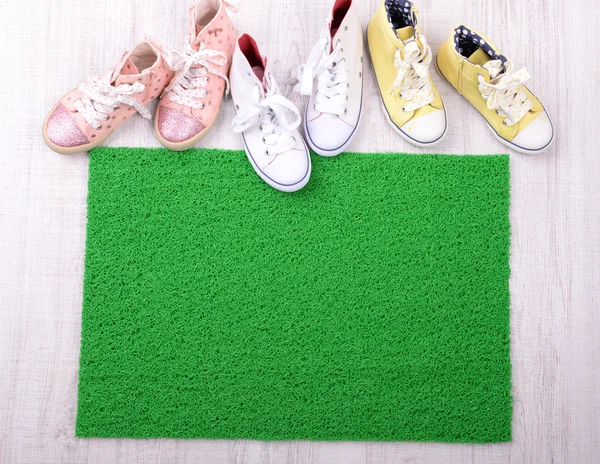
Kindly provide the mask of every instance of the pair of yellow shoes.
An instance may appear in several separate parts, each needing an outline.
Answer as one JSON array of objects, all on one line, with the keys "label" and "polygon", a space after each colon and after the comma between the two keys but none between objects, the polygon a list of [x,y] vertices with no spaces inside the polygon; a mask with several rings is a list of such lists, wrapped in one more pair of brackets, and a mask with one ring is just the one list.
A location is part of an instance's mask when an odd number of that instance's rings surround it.
[{"label": "pair of yellow shoes", "polygon": [[[489,127],[499,141],[521,153],[535,153],[543,151],[551,144],[554,135],[552,123],[542,104],[523,84],[530,76],[526,69],[513,72],[513,64],[501,54],[496,46],[480,33],[464,25],[454,29],[447,40],[440,46],[436,59],[436,67],[441,76],[472,104],[486,120]],[[431,146],[441,141],[447,130],[447,118],[442,100],[429,75],[429,65],[433,58],[431,51],[417,25],[417,11],[412,2],[405,0],[384,0],[368,24],[367,35],[372,63],[385,112],[392,127],[404,138],[415,145],[424,147]]]}]

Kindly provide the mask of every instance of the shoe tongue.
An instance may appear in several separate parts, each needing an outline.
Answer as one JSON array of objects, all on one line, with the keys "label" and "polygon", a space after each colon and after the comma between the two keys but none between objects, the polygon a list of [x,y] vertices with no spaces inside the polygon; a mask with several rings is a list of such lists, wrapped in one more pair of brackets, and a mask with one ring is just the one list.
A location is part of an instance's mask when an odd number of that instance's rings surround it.
[{"label": "shoe tongue", "polygon": [[191,42],[190,44],[195,51],[199,50],[200,44],[201,40],[202,42],[202,37],[201,37],[203,30],[204,32],[205,27],[199,25],[195,25],[194,28],[195,33],[195,37]]},{"label": "shoe tongue", "polygon": [[201,33],[203,28],[199,26],[195,26],[196,32],[196,36],[191,39],[189,43],[192,48],[194,51],[198,51],[200,47],[200,43],[202,39],[201,37]]},{"label": "shoe tongue", "polygon": [[252,66],[252,70],[255,76],[262,86],[263,94],[265,94],[269,91],[270,87],[270,84],[267,77],[267,73],[264,67],[262,66]]},{"label": "shoe tongue", "polygon": [[494,79],[500,76],[506,72],[506,68],[501,60],[492,60],[488,53],[481,49],[479,49],[472,54],[468,58],[471,63],[481,66],[489,72],[490,79]]},{"label": "shoe tongue", "polygon": [[117,67],[113,73],[111,80],[111,84],[119,85],[123,83],[130,83],[131,79],[125,76],[136,76],[140,74],[138,69],[134,63],[130,59],[126,59],[123,63],[121,67]]},{"label": "shoe tongue", "polygon": [[414,27],[412,26],[407,26],[402,28],[396,29],[396,32],[398,36],[405,44],[412,39],[413,41],[414,39]]},{"label": "shoe tongue", "polygon": [[470,55],[468,59],[472,63],[477,65],[482,66],[486,63],[491,59],[489,55],[482,48],[478,48],[474,53]]}]

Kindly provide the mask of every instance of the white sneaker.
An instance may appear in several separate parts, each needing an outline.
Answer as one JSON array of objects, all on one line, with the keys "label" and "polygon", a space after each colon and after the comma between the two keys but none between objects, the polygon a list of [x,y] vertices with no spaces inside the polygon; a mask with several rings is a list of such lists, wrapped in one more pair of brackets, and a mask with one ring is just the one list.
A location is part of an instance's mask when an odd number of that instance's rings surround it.
[{"label": "white sneaker", "polygon": [[293,90],[305,95],[311,95],[306,109],[304,126],[308,144],[320,156],[336,156],[348,146],[356,132],[361,117],[363,89],[363,35],[353,0],[336,0],[329,19],[320,39],[312,50],[306,63],[298,68],[293,76],[299,82]]},{"label": "white sneaker", "polygon": [[301,117],[296,105],[281,95],[278,86],[270,71],[267,57],[262,55],[255,40],[249,34],[242,34],[237,41],[230,72],[231,93],[237,114],[232,123],[232,129],[236,132],[241,132],[244,140],[246,154],[255,171],[267,183],[275,189],[286,192],[297,191],[306,185],[310,177],[311,163],[308,149],[297,129],[301,122]]}]

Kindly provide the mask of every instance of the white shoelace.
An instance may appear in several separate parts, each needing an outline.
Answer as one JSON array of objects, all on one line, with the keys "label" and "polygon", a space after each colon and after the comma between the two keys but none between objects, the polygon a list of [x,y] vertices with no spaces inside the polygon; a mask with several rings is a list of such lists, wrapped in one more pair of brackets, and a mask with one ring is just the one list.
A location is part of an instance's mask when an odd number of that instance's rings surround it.
[{"label": "white shoelace", "polygon": [[228,62],[225,53],[211,49],[206,47],[203,41],[200,42],[199,50],[195,51],[190,44],[189,39],[184,48],[184,53],[173,52],[170,65],[175,72],[175,76],[163,93],[171,100],[188,107],[197,108],[204,108],[205,104],[196,100],[198,98],[203,98],[207,96],[207,90],[202,88],[206,86],[209,80],[208,73],[218,76],[224,79],[226,84],[226,94],[229,94],[229,80],[225,74],[213,68],[212,65],[223,66]]},{"label": "white shoelace", "polygon": [[298,82],[292,91],[309,96],[313,93],[314,80],[317,79],[317,89],[315,100],[314,110],[321,113],[329,113],[339,115],[347,113],[348,87],[348,71],[340,39],[336,40],[332,50],[330,34],[328,27],[322,37],[313,48],[306,63],[298,67],[294,72],[291,78]]},{"label": "white shoelace", "polygon": [[533,104],[526,96],[522,89],[518,87],[532,77],[525,67],[513,73],[512,72],[513,64],[507,60],[503,65],[501,60],[490,60],[482,66],[490,72],[490,81],[486,83],[484,78],[480,74],[478,77],[478,88],[482,96],[487,102],[487,107],[492,110],[496,110],[497,114],[505,118],[503,123],[507,126],[513,126],[532,108]]},{"label": "white shoelace", "polygon": [[403,111],[413,111],[434,101],[435,97],[429,78],[429,65],[432,59],[432,53],[423,35],[419,35],[418,38],[422,44],[423,48],[422,51],[416,40],[410,42],[405,45],[403,57],[399,49],[396,50],[394,61],[394,65],[397,70],[397,76],[393,84],[390,94],[394,93],[398,89],[400,90],[399,94],[402,99],[409,101],[403,106]]},{"label": "white shoelace", "polygon": [[254,87],[252,94],[252,104],[239,112],[233,120],[231,129],[236,132],[243,132],[257,122],[257,115],[260,122],[260,131],[264,134],[263,141],[268,147],[265,154],[269,156],[275,156],[290,150],[295,146],[296,140],[289,132],[294,130],[300,125],[301,117],[298,109],[291,101],[279,94],[275,82],[271,81],[267,93],[264,97],[258,84]]},{"label": "white shoelace", "polygon": [[143,93],[145,86],[139,82],[131,84],[122,84],[118,86],[112,86],[108,77],[104,78],[90,77],[86,83],[82,83],[78,88],[84,95],[81,99],[75,100],[74,105],[75,109],[79,112],[85,121],[94,129],[100,129],[102,126],[100,121],[105,121],[109,119],[109,114],[115,111],[122,103],[132,107],[146,119],[151,119],[151,115],[146,107],[131,95]]}]

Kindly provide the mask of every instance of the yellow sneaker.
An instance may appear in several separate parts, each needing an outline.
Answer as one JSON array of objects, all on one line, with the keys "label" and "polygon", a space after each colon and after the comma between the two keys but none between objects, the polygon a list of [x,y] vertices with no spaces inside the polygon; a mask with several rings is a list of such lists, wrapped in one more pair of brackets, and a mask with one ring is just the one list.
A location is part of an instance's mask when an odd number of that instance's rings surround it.
[{"label": "yellow sneaker", "polygon": [[441,76],[472,104],[487,121],[489,127],[500,142],[521,153],[537,153],[545,150],[552,142],[554,133],[552,123],[542,104],[523,84],[531,77],[525,68],[513,72],[513,64],[499,52],[499,48],[481,34],[470,28],[461,25],[453,30],[449,37],[440,47],[436,61],[436,67]]},{"label": "yellow sneaker", "polygon": [[385,113],[390,124],[403,138],[417,146],[426,147],[439,143],[446,133],[447,120],[443,102],[432,81],[429,72],[429,65],[432,59],[432,54],[426,40],[417,27],[417,10],[409,0],[383,0],[381,4],[371,19],[367,29],[367,38],[373,66]]}]

